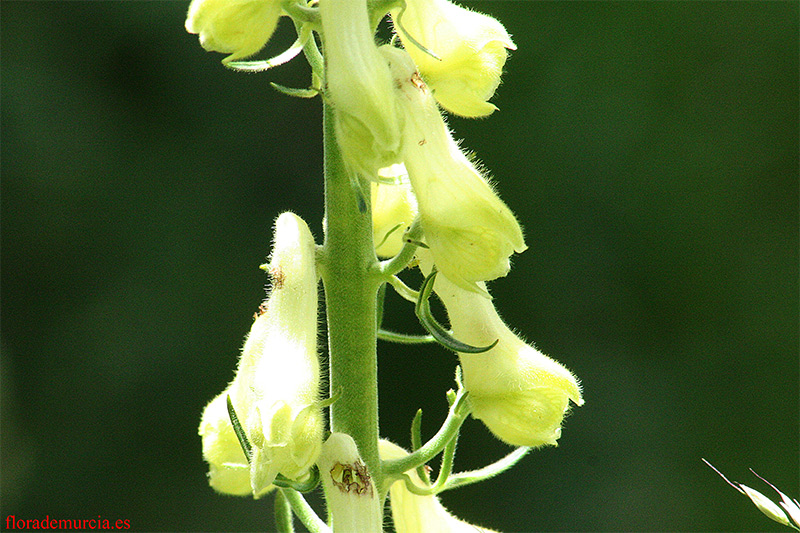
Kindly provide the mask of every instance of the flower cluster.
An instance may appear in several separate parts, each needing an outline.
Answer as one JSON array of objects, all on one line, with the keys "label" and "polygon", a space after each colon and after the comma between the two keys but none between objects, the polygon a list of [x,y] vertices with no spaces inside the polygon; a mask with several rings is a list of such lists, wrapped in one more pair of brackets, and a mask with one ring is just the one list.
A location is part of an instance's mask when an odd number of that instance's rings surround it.
[{"label": "flower cluster", "polygon": [[[464,117],[486,117],[498,108],[489,102],[497,89],[509,50],[516,48],[509,34],[499,21],[446,0],[402,0],[381,2],[361,0],[192,0],[186,22],[187,31],[198,34],[203,48],[229,54],[222,62],[228,63],[250,57],[266,45],[282,15],[294,16],[299,38],[291,50],[304,49],[314,72],[313,90],[293,91],[323,95],[336,139],[334,165],[359,197],[360,217],[371,207],[374,256],[367,236],[352,236],[366,246],[373,292],[379,283],[403,284],[394,274],[416,265],[427,278],[418,295],[406,287],[398,289],[421,308],[432,287],[448,311],[451,347],[459,353],[461,376],[446,423],[451,439],[439,442],[444,464],[455,454],[455,435],[469,412],[505,443],[523,448],[556,445],[570,404],[583,405],[580,383],[570,371],[518,337],[499,317],[485,283],[508,274],[512,254],[526,250],[522,229],[510,208],[501,200],[485,172],[459,147],[445,121],[442,110]],[[350,531],[380,531],[382,497],[389,491],[396,531],[485,531],[451,516],[434,495],[447,485],[448,468],[437,485],[428,484],[421,467],[430,457],[408,467],[420,457],[417,442],[413,456],[393,443],[372,441],[367,458],[384,461],[374,473],[362,461],[352,435],[335,433],[323,444],[323,403],[319,397],[320,368],[317,353],[317,249],[307,225],[293,213],[285,213],[276,220],[274,249],[268,266],[274,285],[244,344],[234,381],[205,408],[199,428],[211,486],[222,493],[261,496],[279,484],[310,479],[313,467],[320,473],[329,508],[349,511],[332,513],[331,528]],[[383,46],[375,42],[375,24],[388,14],[398,38]],[[319,255],[330,310],[331,257],[327,237]],[[438,342],[448,345],[437,322]],[[392,258],[378,265],[374,257]],[[331,340],[331,369],[335,359]]]},{"label": "flower cluster", "polygon": [[[272,291],[254,322],[244,345],[235,378],[224,391],[209,403],[203,414],[199,430],[202,440],[204,457],[209,464],[209,478],[211,486],[220,492],[235,495],[252,494],[257,497],[267,492],[278,474],[291,479],[303,479],[317,459],[322,443],[323,417],[318,399],[319,367],[316,342],[317,332],[317,281],[314,240],[305,222],[294,214],[287,212],[278,217],[275,226],[275,241],[270,263],[265,266],[273,278]],[[233,428],[227,406],[229,398],[252,446],[252,457],[246,457]]]},{"label": "flower cluster", "polygon": [[[397,163],[404,163],[427,245],[434,256],[438,268],[452,280],[467,290],[478,290],[475,283],[505,276],[510,267],[509,256],[526,249],[521,228],[511,211],[496,194],[489,183],[460,149],[447,128],[429,88],[421,78],[411,57],[406,51],[387,45],[377,48],[371,42],[365,45],[369,53],[380,52],[380,64],[390,69],[392,82],[373,98],[365,98],[363,92],[357,95],[365,102],[332,100],[341,117],[344,113],[341,108],[361,109],[375,99],[383,102],[380,112],[400,123]],[[354,168],[367,169],[364,174],[377,180],[379,171],[375,155],[368,150],[354,153],[347,149],[352,139],[340,136],[340,142],[346,161]],[[379,119],[371,130],[377,132],[373,137],[381,135],[383,121]]]}]

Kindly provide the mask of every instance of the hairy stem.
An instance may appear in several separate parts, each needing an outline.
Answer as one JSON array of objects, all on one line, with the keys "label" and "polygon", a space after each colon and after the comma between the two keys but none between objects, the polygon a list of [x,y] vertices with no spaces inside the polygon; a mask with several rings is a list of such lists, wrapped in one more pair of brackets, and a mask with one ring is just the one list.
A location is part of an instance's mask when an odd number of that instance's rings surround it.
[{"label": "hairy stem", "polygon": [[[362,185],[357,177],[352,175],[345,166],[336,140],[332,108],[325,103],[323,120],[325,156],[325,235],[320,264],[325,293],[330,361],[329,365],[331,394],[340,393],[341,397],[330,406],[330,426],[332,431],[346,433],[353,438],[370,474],[379,487],[382,477],[378,452],[377,330],[377,293],[380,283],[372,235],[369,183]],[[382,513],[377,499],[374,513]]]}]

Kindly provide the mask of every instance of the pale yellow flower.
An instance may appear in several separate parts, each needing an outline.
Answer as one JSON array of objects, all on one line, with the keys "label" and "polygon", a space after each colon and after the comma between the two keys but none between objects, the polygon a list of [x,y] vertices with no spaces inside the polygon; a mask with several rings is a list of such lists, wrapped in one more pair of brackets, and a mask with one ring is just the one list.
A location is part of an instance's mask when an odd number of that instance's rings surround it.
[{"label": "pale yellow flower", "polygon": [[[446,109],[454,114],[470,117],[487,116],[497,108],[487,101],[494,93],[498,86],[507,55],[506,49],[517,49],[508,33],[500,22],[489,16],[463,8],[447,0],[406,0],[407,9],[403,12],[398,25],[399,8],[392,12],[396,30],[408,52],[412,57],[425,81],[431,87],[438,102]],[[415,45],[409,36],[435,54],[439,59],[435,58]]]},{"label": "pale yellow flower", "polygon": [[187,15],[185,27],[189,33],[198,34],[202,46],[205,50],[231,54],[222,61],[225,63],[249,57],[262,49],[273,34],[282,11],[281,0],[192,0]]},{"label": "pale yellow flower", "polygon": [[208,405],[202,419],[199,431],[203,441],[203,454],[210,467],[210,484],[221,492],[242,495],[244,488],[242,468],[247,464],[227,415],[226,398],[230,396],[232,404],[253,448],[249,469],[245,470],[252,494],[258,497],[266,491],[279,473],[291,479],[302,479],[319,456],[324,422],[318,401],[319,387],[319,366],[316,343],[317,333],[317,275],[315,265],[315,242],[305,222],[292,213],[284,213],[276,221],[273,253],[268,268],[273,279],[273,287],[262,314],[256,318],[243,348],[235,379],[223,392]]},{"label": "pale yellow flower", "polygon": [[396,83],[396,97],[404,119],[402,155],[418,206],[420,221],[426,242],[440,271],[451,280],[466,289],[477,290],[474,283],[493,279],[506,275],[510,267],[509,256],[515,252],[521,252],[526,249],[521,228],[511,211],[494,192],[489,184],[462,152],[451,136],[429,91],[416,72],[414,64],[403,50],[386,46],[381,49],[389,60]]},{"label": "pale yellow flower", "polygon": [[[473,416],[482,421],[495,436],[510,445],[533,447],[557,444],[563,419],[569,408],[571,399],[578,406],[583,404],[580,383],[569,370],[522,340],[509,329],[499,316],[491,300],[477,293],[460,288],[445,277],[437,276],[434,289],[446,307],[454,338],[476,347],[488,346],[497,341],[493,348],[483,353],[474,354],[460,353],[459,357],[463,375],[464,386],[468,392]],[[418,253],[424,274],[430,272],[432,262],[429,254],[423,250]],[[485,285],[481,282],[480,287],[485,291]]]}]

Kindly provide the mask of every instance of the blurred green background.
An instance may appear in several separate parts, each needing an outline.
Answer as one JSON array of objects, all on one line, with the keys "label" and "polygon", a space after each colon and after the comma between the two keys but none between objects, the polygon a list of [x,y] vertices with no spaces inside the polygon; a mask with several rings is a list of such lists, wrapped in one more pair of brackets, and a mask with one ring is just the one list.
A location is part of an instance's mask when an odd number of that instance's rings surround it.
[{"label": "blurred green background", "polygon": [[[503,531],[781,531],[700,461],[704,456],[733,478],[770,493],[746,468],[751,467],[791,495],[798,496],[798,2],[469,2],[503,21],[517,44],[495,102],[501,110],[485,120],[450,119],[452,129],[492,172],[501,195],[525,227],[529,250],[516,258],[510,275],[491,284],[500,312],[515,329],[573,370],[583,380],[586,404],[567,419],[559,447],[535,451],[516,469],[491,481],[445,494],[443,500],[458,516]],[[321,236],[321,179],[320,101],[285,98],[267,84],[308,85],[308,70],[302,58],[264,75],[233,73],[182,29],[187,2],[2,2],[2,480],[0,529],[6,518],[129,518],[133,530],[253,531],[273,528],[270,502],[224,497],[208,488],[196,430],[201,408],[231,380],[239,349],[268,280],[257,267],[269,251],[272,221],[282,210],[293,209]],[[409,423],[418,406],[425,409],[424,431],[430,436],[443,417],[456,358],[443,350],[380,345],[382,434],[406,446]],[[457,469],[480,467],[508,452],[479,423],[469,420],[460,440]],[[397,330],[418,331],[410,305],[390,297],[386,321]],[[266,51],[277,54],[294,39],[286,19]]]}]

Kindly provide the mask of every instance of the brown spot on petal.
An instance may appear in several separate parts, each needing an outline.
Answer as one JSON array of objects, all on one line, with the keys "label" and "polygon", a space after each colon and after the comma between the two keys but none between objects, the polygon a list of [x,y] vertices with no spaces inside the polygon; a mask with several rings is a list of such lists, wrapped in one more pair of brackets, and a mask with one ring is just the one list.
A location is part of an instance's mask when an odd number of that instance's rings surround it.
[{"label": "brown spot on petal", "polygon": [[343,493],[349,493],[361,495],[366,493],[370,498],[373,495],[371,481],[371,477],[368,472],[365,464],[359,460],[350,464],[335,463],[330,472],[332,483]]},{"label": "brown spot on petal", "polygon": [[269,273],[272,279],[272,285],[275,290],[279,290],[283,288],[285,281],[285,274],[280,266],[270,268]]}]

